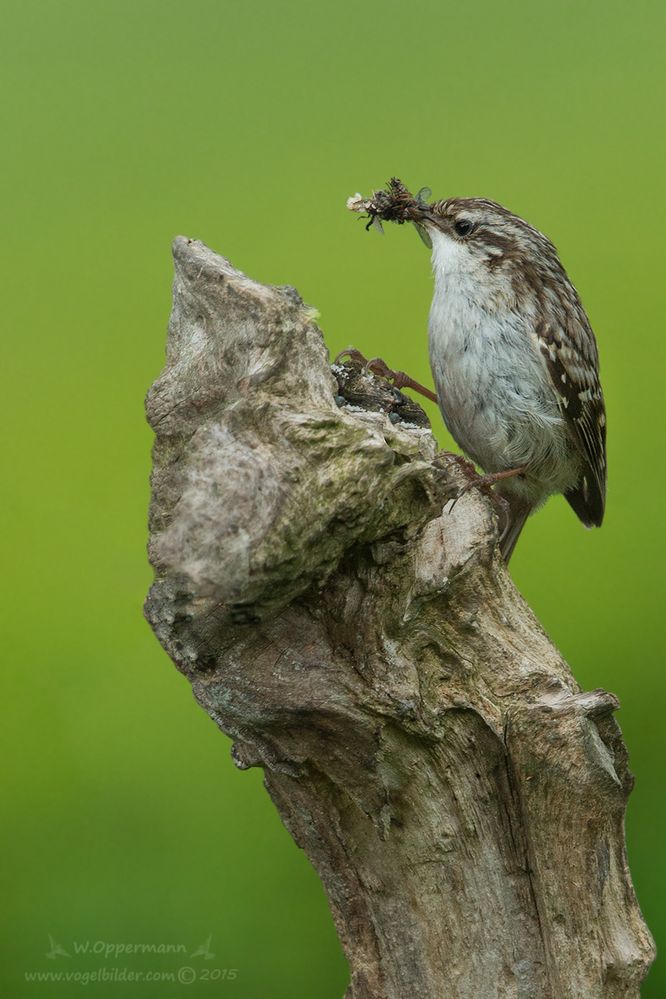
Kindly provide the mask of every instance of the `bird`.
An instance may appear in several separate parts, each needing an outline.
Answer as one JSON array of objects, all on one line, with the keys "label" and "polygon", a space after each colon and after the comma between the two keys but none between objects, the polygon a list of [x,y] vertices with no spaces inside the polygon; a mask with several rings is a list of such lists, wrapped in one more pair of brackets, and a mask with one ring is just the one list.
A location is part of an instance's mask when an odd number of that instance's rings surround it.
[{"label": "bird", "polygon": [[[381,221],[411,222],[431,250],[434,290],[428,324],[429,357],[436,393],[422,392],[437,402],[447,429],[465,455],[484,471],[476,482],[483,487],[493,486],[501,505],[499,548],[507,564],[527,519],[553,494],[562,494],[586,527],[602,526],[606,492],[606,414],[599,374],[599,355],[595,337],[578,293],[562,265],[553,242],[527,221],[491,199],[458,197],[428,203],[421,192],[416,197],[395,177],[368,200],[357,194],[347,202],[350,210],[365,213],[371,226],[381,228]],[[403,373],[391,370],[380,357],[370,362],[376,372],[393,378],[396,387],[424,388]]]}]

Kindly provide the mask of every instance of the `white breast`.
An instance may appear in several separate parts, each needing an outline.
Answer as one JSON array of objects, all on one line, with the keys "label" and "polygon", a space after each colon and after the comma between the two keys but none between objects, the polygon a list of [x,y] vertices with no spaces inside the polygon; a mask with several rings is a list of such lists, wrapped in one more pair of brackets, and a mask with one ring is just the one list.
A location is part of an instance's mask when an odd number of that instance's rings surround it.
[{"label": "white breast", "polygon": [[430,361],[445,424],[460,447],[487,471],[499,471],[528,463],[547,479],[561,475],[563,453],[571,449],[569,433],[562,418],[534,334],[534,311],[530,306],[517,309],[509,278],[501,268],[491,270],[464,245],[437,230],[432,232],[435,287],[429,322]]}]

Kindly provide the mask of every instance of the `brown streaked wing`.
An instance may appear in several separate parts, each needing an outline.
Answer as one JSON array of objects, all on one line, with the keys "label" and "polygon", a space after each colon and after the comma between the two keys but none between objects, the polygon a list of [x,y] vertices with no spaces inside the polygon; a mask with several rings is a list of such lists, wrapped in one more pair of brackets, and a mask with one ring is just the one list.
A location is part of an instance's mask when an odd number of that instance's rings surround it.
[{"label": "brown streaked wing", "polygon": [[600,526],[604,516],[606,481],[606,422],[604,402],[598,372],[598,355],[595,339],[581,306],[577,303],[568,313],[566,335],[556,322],[544,323],[536,330],[540,349],[548,370],[560,410],[574,429],[584,458],[584,466],[579,484],[564,495],[585,526]]}]

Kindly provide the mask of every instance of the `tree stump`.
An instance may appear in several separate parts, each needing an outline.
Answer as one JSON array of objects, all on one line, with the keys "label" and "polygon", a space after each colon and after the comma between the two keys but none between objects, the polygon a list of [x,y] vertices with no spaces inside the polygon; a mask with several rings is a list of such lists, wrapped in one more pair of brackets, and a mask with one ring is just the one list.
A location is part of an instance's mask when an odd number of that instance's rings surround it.
[{"label": "tree stump", "polygon": [[620,731],[612,715],[618,701],[603,690],[584,693],[516,589],[498,553],[496,519],[489,500],[473,489],[452,503],[466,480],[449,455],[439,452],[420,407],[354,364],[332,368],[314,314],[291,287],[268,287],[254,282],[199,242],[180,237],[173,244],[176,270],[166,366],[147,396],[148,417],[155,434],[149,550],[155,573],[145,612],[161,644],[191,683],[196,699],[233,742],[232,756],[238,768],[263,767],[266,787],[292,837],[305,851],[321,877],[352,974],[347,999],[544,999],[636,997],[653,956],[653,944],[634,895],[625,856],[623,818],[632,780]]}]

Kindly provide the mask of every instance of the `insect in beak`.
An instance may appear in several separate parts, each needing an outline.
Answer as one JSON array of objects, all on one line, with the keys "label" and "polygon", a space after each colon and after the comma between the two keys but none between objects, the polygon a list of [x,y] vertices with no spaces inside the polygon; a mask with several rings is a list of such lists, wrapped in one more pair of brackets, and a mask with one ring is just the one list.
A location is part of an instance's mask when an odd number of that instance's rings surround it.
[{"label": "insect in beak", "polygon": [[368,222],[365,227],[365,230],[368,231],[371,229],[377,230],[376,231],[383,236],[384,232],[381,222],[377,216],[372,213]]},{"label": "insect in beak", "polygon": [[430,249],[432,249],[432,241],[426,226],[418,222],[413,222],[414,226],[420,238],[425,245]]}]

